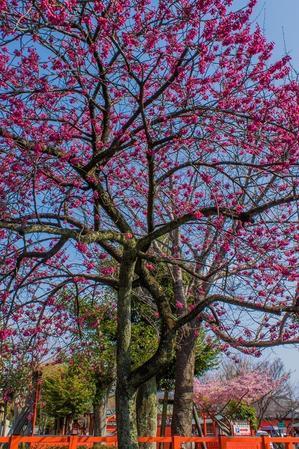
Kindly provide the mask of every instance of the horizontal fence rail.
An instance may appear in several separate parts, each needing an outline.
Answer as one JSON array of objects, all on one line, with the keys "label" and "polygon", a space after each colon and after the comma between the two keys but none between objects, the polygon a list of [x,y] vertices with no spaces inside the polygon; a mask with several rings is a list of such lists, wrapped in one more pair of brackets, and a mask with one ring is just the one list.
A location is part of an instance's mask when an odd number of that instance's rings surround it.
[{"label": "horizontal fence rail", "polygon": [[[181,449],[183,443],[195,443],[195,448],[200,449],[204,448],[211,449],[274,449],[276,444],[282,445],[286,449],[295,449],[299,448],[299,437],[270,437],[266,436],[258,437],[229,437],[225,436],[213,437],[186,437],[182,436],[154,437],[145,437],[138,437],[138,442],[143,443],[157,443],[172,449]],[[69,449],[77,449],[83,446],[90,448],[96,443],[101,443],[107,446],[117,446],[117,436],[111,436],[100,437],[92,436],[23,436],[16,435],[8,437],[0,437],[0,445],[7,444],[9,449],[19,449],[19,445],[25,443],[29,444],[31,449],[46,449],[46,447],[55,447],[59,446]]]}]

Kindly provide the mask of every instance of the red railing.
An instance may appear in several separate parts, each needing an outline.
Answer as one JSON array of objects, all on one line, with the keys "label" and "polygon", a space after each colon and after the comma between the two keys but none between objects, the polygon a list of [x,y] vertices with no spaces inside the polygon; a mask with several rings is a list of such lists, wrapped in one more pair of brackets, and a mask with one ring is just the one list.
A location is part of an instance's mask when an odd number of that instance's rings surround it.
[{"label": "red railing", "polygon": [[[295,449],[295,444],[299,444],[299,437],[229,437],[224,436],[214,437],[196,437],[170,436],[168,437],[141,437],[137,440],[142,443],[165,443],[173,449],[180,449],[183,443],[191,442],[195,443],[196,447],[199,449],[203,448],[205,443],[207,448],[228,449],[273,449],[272,443],[280,443],[284,444],[285,449]],[[8,443],[8,449],[18,449],[20,443],[29,443],[32,448],[36,448],[43,449],[48,446],[61,446],[70,449],[76,449],[80,446],[92,447],[93,443],[103,443],[110,446],[117,446],[117,436],[98,437],[90,436],[12,436],[10,437],[0,437],[0,444]]]}]

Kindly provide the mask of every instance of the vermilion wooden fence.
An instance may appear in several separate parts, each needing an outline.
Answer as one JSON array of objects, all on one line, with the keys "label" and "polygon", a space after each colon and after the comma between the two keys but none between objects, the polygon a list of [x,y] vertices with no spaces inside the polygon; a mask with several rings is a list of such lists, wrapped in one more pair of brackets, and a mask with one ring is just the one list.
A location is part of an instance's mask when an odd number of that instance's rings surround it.
[{"label": "vermilion wooden fence", "polygon": [[[299,437],[227,437],[223,436],[215,437],[191,437],[173,436],[171,437],[141,437],[137,440],[142,443],[165,443],[173,449],[180,449],[183,443],[191,442],[195,443],[197,449],[203,449],[203,442],[208,449],[273,449],[272,443],[279,443],[283,444],[285,449],[296,449],[296,444],[299,444]],[[29,443],[32,449],[47,449],[47,447],[59,446],[69,449],[78,449],[83,446],[89,448],[95,443],[103,443],[110,446],[117,446],[117,436],[100,437],[86,436],[12,436],[10,437],[0,437],[0,444],[8,443],[8,449],[18,449],[21,443]]]}]

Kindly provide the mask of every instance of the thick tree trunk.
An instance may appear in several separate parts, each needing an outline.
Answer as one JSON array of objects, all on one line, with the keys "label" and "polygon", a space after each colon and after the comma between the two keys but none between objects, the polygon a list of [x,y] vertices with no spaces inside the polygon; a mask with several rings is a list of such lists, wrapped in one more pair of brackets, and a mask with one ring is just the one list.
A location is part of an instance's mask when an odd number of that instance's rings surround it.
[{"label": "thick tree trunk", "polygon": [[[137,424],[138,436],[157,436],[157,386],[156,377],[152,377],[152,378],[139,387],[137,394],[137,402],[136,406],[137,412]],[[143,449],[156,449],[156,443],[143,443],[138,446]]]},{"label": "thick tree trunk", "polygon": [[[172,422],[172,435],[179,435],[192,436],[193,396],[193,388],[195,364],[195,347],[196,337],[191,323],[186,323],[179,331],[177,335],[175,373],[175,388],[173,409]],[[180,314],[187,313],[187,301],[185,295],[182,271],[180,267],[176,266],[173,268],[174,282],[174,297],[176,302],[181,304]],[[180,239],[179,230],[173,232],[173,250],[175,256],[180,257],[179,249],[180,247]]]},{"label": "thick tree trunk", "polygon": [[135,252],[134,248],[125,248],[120,268],[118,297],[117,318],[117,376],[116,399],[117,430],[118,438],[118,445],[119,449],[134,449],[138,448],[137,435],[133,428],[132,423],[131,414],[134,402],[135,392],[130,383],[131,365],[130,354],[129,350],[131,341],[131,303],[132,283],[134,275],[135,261]]},{"label": "thick tree trunk", "polygon": [[137,437],[136,414],[136,396],[134,393],[122,390],[118,384],[116,391],[116,400],[117,422],[118,446],[121,449],[137,449],[138,447]]},{"label": "thick tree trunk", "polygon": [[176,353],[176,371],[175,386],[174,401],[172,421],[172,435],[180,435],[191,436],[192,434],[193,397],[193,387],[195,363],[195,347],[196,337],[191,325],[189,324],[183,327],[178,336],[178,343]]}]

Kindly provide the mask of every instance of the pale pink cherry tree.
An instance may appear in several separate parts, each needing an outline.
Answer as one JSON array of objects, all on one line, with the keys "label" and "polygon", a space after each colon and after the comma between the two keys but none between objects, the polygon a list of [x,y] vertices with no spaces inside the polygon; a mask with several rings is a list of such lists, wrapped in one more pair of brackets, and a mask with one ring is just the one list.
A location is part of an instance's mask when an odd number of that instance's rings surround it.
[{"label": "pale pink cherry tree", "polygon": [[229,405],[233,403],[237,405],[240,404],[252,405],[268,395],[278,390],[285,381],[285,377],[274,379],[269,370],[252,369],[243,371],[229,379],[219,378],[219,375],[206,376],[204,380],[195,379],[194,384],[194,402],[200,411],[206,414],[218,422],[219,426],[226,432],[231,433],[231,420],[227,412]]},{"label": "pale pink cherry tree", "polygon": [[[293,318],[298,311],[295,297],[297,224],[296,207],[298,183],[298,85],[290,77],[287,57],[275,63],[270,62],[273,45],[266,42],[260,30],[249,22],[255,1],[250,0],[245,8],[235,11],[233,0],[176,0],[172,3],[141,0],[105,1],[1,0],[0,121],[1,152],[0,181],[0,208],[2,303],[1,345],[5,345],[10,332],[25,331],[28,309],[38,319],[32,331],[36,336],[45,329],[40,325],[51,313],[59,315],[57,297],[73,285],[79,291],[100,290],[104,284],[117,290],[118,340],[117,363],[118,368],[117,405],[119,444],[124,449],[135,445],[130,425],[129,404],[137,387],[161,370],[173,351],[176,335],[191,322],[190,336],[202,324],[225,343],[249,351],[257,347],[298,342],[298,327]],[[161,322],[159,348],[153,357],[133,372],[130,366],[131,292],[140,286],[151,295]],[[173,283],[173,294],[167,294],[158,278],[162,266]],[[60,325],[52,327],[63,335],[65,322],[61,318]]]}]

